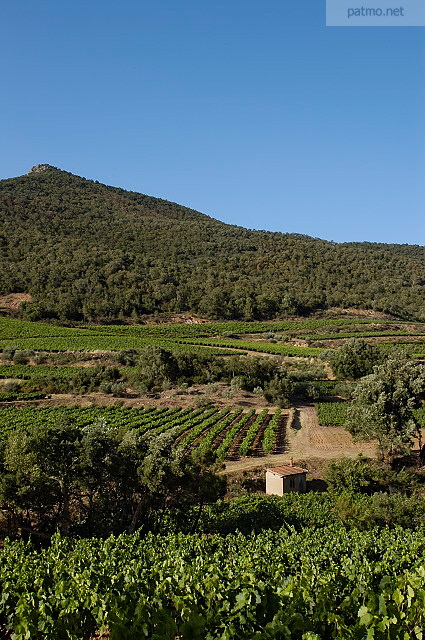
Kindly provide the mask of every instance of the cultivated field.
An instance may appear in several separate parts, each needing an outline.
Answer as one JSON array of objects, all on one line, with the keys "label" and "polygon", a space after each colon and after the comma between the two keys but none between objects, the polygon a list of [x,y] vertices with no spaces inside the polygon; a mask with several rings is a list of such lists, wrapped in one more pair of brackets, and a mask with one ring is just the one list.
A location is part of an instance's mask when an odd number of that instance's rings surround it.
[{"label": "cultivated field", "polygon": [[[356,337],[375,343],[383,343],[383,349],[402,348],[414,358],[425,354],[425,325],[384,318],[360,316],[286,320],[278,322],[198,322],[142,325],[78,326],[66,327],[55,324],[27,322],[8,317],[0,317],[0,346],[3,362],[0,366],[0,429],[3,436],[16,426],[66,417],[82,428],[100,421],[111,428],[137,428],[140,433],[159,434],[169,432],[187,450],[213,450],[232,469],[284,462],[291,454],[294,458],[355,456],[360,452],[372,455],[374,444],[354,444],[344,426],[348,403],[333,396],[337,384],[330,369],[319,357],[325,349],[336,348],[349,338]],[[158,347],[174,353],[215,356],[222,359],[234,354],[244,354],[276,359],[288,370],[297,390],[313,384],[320,401],[314,403],[295,399],[295,407],[286,410],[271,405],[259,394],[231,387],[225,383],[183,385],[148,393],[131,389],[131,377],[136,368],[117,363],[116,354],[126,350],[137,353],[147,347]],[[112,393],[78,391],[78,384],[98,366],[116,366],[115,376],[126,390],[119,399]],[[418,415],[425,426],[425,414],[421,410]],[[317,379],[317,367],[322,367],[322,377]],[[14,352],[13,358],[8,359],[8,350]],[[62,384],[64,388],[59,394],[56,388]],[[54,391],[49,392],[49,380]]]}]

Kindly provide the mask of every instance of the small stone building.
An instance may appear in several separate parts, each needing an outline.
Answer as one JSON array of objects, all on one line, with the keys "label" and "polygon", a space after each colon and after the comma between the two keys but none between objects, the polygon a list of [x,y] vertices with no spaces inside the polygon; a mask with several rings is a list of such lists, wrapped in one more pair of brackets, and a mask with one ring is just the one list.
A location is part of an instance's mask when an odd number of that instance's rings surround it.
[{"label": "small stone building", "polygon": [[282,466],[270,468],[266,470],[266,494],[272,494],[281,496],[285,493],[292,492],[306,492],[306,478],[307,470],[302,468],[293,466],[291,458],[290,464]]}]

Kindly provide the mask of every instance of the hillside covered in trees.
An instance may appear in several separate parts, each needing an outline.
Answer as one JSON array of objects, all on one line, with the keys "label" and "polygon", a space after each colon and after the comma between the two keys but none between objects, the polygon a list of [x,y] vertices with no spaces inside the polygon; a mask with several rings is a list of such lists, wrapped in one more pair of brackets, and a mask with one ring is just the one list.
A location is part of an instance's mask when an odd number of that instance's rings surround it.
[{"label": "hillside covered in trees", "polygon": [[[425,319],[425,248],[420,246],[361,243],[338,244],[302,235],[253,231],[225,224],[178,204],[94,182],[44,164],[23,176],[0,181],[0,243],[1,293],[29,292],[34,302],[24,304],[23,313],[30,319],[51,318],[87,321],[112,318],[137,318],[144,314],[191,311],[213,318],[266,319],[282,315],[303,314],[336,306],[374,309],[407,318]],[[283,212],[290,219],[291,211]]]}]

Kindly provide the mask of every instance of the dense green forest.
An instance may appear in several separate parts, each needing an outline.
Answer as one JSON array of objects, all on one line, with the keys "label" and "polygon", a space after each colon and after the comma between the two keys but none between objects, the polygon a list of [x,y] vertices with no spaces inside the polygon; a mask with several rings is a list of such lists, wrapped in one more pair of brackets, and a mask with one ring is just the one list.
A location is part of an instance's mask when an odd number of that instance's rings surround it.
[{"label": "dense green forest", "polygon": [[338,244],[302,235],[253,231],[225,224],[192,210],[167,201],[97,183],[47,165],[41,170],[0,182],[0,230],[2,293],[30,292],[34,302],[24,305],[23,313],[30,319],[51,318],[87,321],[112,318],[138,318],[144,314],[191,311],[213,318],[234,319],[268,319],[282,315],[301,314],[335,306],[368,308],[388,312],[406,318],[425,318],[424,294],[425,290],[425,248],[418,246],[363,243]]}]

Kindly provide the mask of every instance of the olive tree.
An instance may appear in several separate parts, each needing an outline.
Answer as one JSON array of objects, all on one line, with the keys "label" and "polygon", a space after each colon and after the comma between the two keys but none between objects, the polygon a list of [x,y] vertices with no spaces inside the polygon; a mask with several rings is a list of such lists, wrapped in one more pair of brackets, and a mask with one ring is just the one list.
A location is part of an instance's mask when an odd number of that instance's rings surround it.
[{"label": "olive tree", "polygon": [[396,454],[402,454],[410,451],[413,438],[417,436],[421,448],[421,435],[420,426],[414,412],[420,405],[425,388],[425,369],[422,365],[399,358],[391,358],[374,369],[374,373],[364,377],[358,382],[353,394],[353,403],[350,409],[347,427],[356,440],[372,441],[377,440],[382,460],[391,465]]}]

